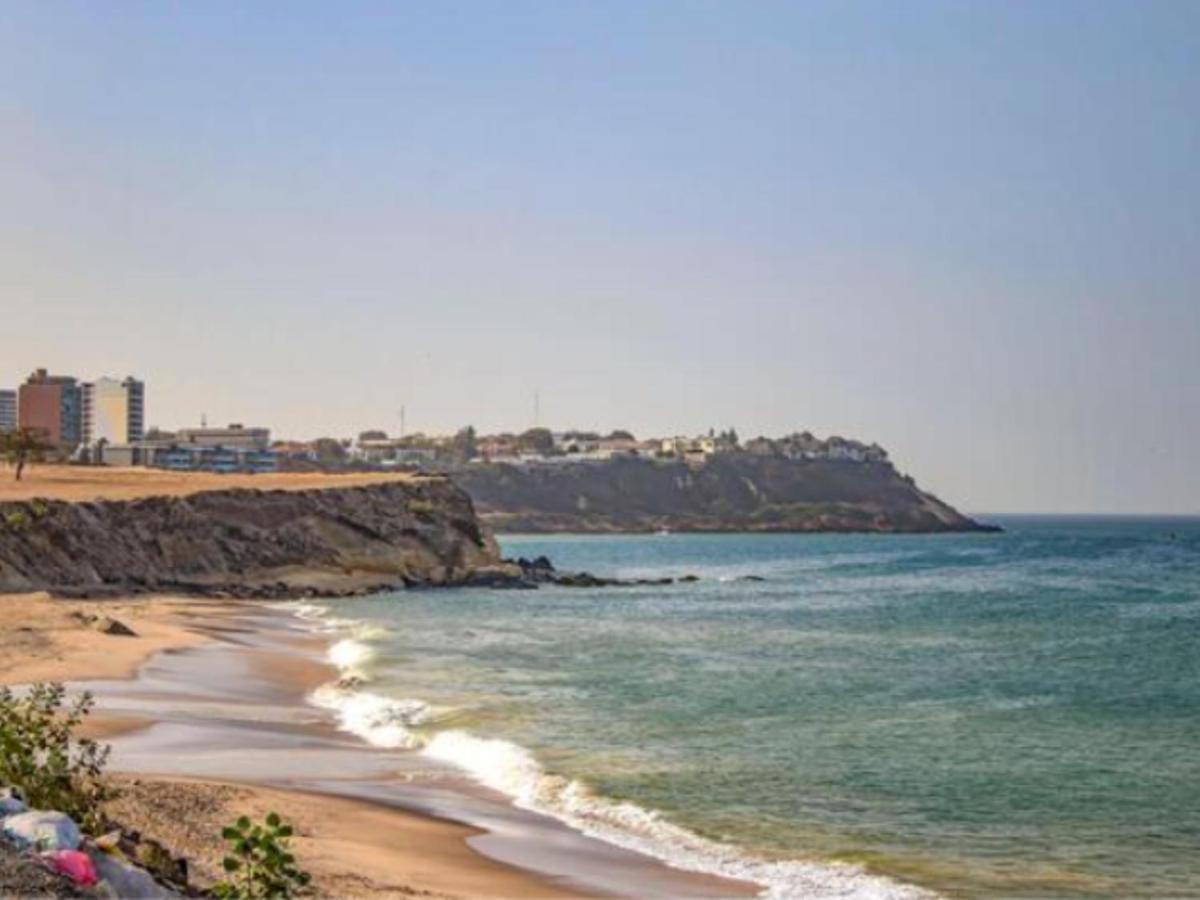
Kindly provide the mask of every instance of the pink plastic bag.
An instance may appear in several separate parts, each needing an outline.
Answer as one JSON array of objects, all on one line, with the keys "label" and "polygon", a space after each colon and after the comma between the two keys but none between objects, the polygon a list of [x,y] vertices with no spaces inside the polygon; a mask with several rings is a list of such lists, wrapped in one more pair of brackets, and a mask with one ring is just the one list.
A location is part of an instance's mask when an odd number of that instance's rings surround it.
[{"label": "pink plastic bag", "polygon": [[98,883],[99,877],[92,861],[85,853],[74,850],[60,850],[44,853],[40,856],[52,870],[68,877],[76,884],[85,887],[91,887]]}]

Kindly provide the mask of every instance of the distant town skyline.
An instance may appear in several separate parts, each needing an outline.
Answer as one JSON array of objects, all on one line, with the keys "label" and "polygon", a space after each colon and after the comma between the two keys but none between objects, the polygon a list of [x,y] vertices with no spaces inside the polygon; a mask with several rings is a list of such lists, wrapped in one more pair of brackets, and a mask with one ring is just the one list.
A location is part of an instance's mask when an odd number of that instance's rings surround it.
[{"label": "distant town skyline", "polygon": [[880,443],[925,488],[965,511],[1200,513],[1194,457],[1200,442],[1200,302],[1200,117],[1200,4],[1169,2],[726,4],[510,2],[261,6],[17,2],[6,5],[0,36],[0,195],[0,389],[15,389],[31,370],[138,378],[147,383],[146,426],[264,424],[280,437],[351,436],[370,428],[427,432],[520,430],[533,424],[536,393],[542,424],[666,436],[735,427],[743,438],[804,430]]}]

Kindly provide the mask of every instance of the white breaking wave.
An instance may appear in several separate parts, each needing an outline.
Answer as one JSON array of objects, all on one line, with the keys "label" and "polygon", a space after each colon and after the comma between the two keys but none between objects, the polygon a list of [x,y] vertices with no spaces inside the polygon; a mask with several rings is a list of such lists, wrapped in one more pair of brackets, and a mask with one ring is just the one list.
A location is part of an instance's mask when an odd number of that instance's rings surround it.
[{"label": "white breaking wave", "polygon": [[367,692],[346,689],[337,684],[321,686],[310,695],[311,703],[335,713],[340,728],[361,738],[373,746],[388,749],[418,749],[424,741],[410,731],[411,727],[420,725],[430,720],[432,712],[428,704],[418,700],[394,699]]},{"label": "white breaking wave", "polygon": [[366,641],[386,635],[386,629],[351,620],[340,620],[339,630],[351,630],[353,636],[341,639],[329,647],[326,654],[328,661],[339,670],[341,677],[338,682],[324,685],[316,689],[309,698],[314,705],[332,711],[336,716],[340,728],[361,738],[373,746],[388,749],[418,749],[424,742],[409,730],[432,719],[432,707],[420,700],[391,698],[359,689],[360,685],[370,680],[370,662],[376,657],[376,650]]},{"label": "white breaking wave", "polygon": [[366,665],[375,655],[374,650],[367,644],[354,638],[345,638],[333,644],[327,652],[327,659],[333,665],[345,676],[352,676],[362,679],[366,678]]},{"label": "white breaking wave", "polygon": [[811,900],[928,900],[937,894],[871,874],[856,866],[830,862],[776,861],[755,857],[735,847],[709,840],[664,819],[661,813],[599,796],[579,781],[548,773],[529,750],[507,740],[482,738],[462,730],[447,730],[426,735],[411,730],[434,721],[434,710],[422,700],[391,698],[361,690],[346,679],[367,682],[374,649],[364,641],[387,632],[361,622],[324,620],[330,630],[350,630],[353,636],[335,642],[327,652],[327,658],[343,674],[340,682],[322,686],[310,695],[311,703],[335,713],[340,728],[379,748],[419,750],[423,755],[458,768],[483,785],[506,796],[519,807],[552,816],[584,834],[660,860],[677,868],[761,884],[761,896],[773,900],[804,898]]},{"label": "white breaking wave", "polygon": [[924,900],[938,895],[875,875],[849,864],[767,860],[749,855],[734,847],[703,838],[664,819],[661,814],[632,803],[614,801],[595,794],[579,781],[547,773],[528,750],[505,740],[479,738],[465,731],[449,730],[432,735],[425,744],[422,754],[466,771],[481,784],[508,796],[520,807],[550,815],[586,834],[627,849],[655,857],[677,868],[757,883],[765,888],[761,896],[778,900],[785,898],[860,898],[874,900]]}]

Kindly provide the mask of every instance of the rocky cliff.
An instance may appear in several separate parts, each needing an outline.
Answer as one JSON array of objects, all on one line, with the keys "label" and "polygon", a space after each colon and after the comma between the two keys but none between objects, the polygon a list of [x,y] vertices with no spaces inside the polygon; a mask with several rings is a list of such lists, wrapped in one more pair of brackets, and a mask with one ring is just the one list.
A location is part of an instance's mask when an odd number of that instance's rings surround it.
[{"label": "rocky cliff", "polygon": [[603,532],[669,530],[675,531],[926,532],[993,530],[970,519],[921,489],[887,462],[846,462],[733,453],[715,455],[702,465],[634,459],[555,465],[478,464],[455,472],[453,477],[472,497],[483,520],[500,532]]},{"label": "rocky cliff", "polygon": [[467,582],[498,566],[498,547],[476,517],[470,497],[446,479],[430,478],[415,481],[297,491],[217,490],[176,497],[156,496],[127,501],[69,502],[37,501],[0,503],[0,593],[43,589],[71,595],[147,590],[238,596],[286,596],[366,592],[404,584],[448,585]]}]

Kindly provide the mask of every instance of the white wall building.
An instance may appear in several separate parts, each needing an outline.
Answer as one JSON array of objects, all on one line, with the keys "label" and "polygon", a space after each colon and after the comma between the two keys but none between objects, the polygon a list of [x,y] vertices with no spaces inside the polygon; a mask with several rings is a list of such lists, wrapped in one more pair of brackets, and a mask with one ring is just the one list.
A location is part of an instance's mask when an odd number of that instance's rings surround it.
[{"label": "white wall building", "polygon": [[102,441],[108,444],[122,445],[142,440],[144,433],[144,382],[131,378],[120,380],[105,377],[81,385],[82,401],[82,443],[86,446],[93,446]]}]

